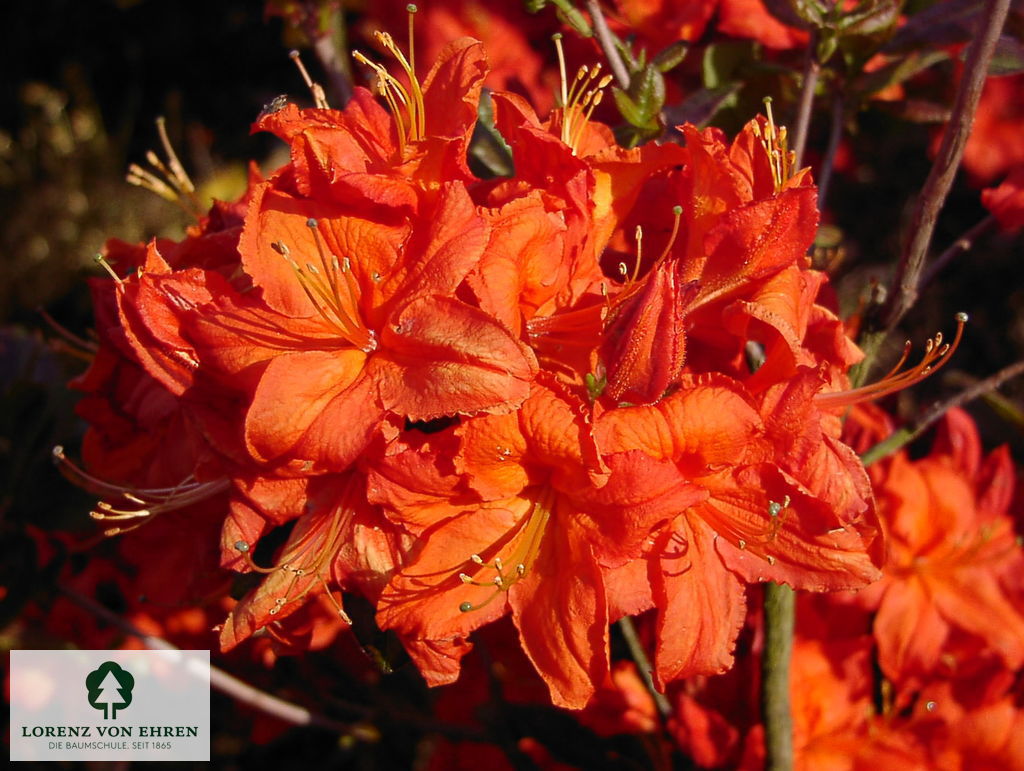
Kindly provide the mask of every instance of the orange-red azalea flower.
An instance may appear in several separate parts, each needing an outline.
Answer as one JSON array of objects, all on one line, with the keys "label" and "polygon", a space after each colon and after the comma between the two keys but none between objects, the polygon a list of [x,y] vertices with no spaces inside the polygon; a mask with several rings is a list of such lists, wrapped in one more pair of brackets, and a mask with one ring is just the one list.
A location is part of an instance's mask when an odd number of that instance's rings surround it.
[{"label": "orange-red azalea flower", "polygon": [[970,418],[959,409],[949,412],[940,437],[930,456],[913,462],[903,453],[895,454],[875,475],[881,515],[887,531],[889,547],[883,579],[858,597],[861,604],[878,611],[873,628],[879,647],[879,662],[886,675],[898,683],[913,682],[936,670],[941,660],[951,663],[977,655],[970,646],[960,651],[954,631],[979,639],[1011,669],[1024,665],[1024,613],[1021,609],[1021,587],[1016,578],[1024,568],[1024,551],[1016,540],[1013,521],[1008,512],[1014,485],[1014,471],[1005,447],[982,460],[977,432]]}]

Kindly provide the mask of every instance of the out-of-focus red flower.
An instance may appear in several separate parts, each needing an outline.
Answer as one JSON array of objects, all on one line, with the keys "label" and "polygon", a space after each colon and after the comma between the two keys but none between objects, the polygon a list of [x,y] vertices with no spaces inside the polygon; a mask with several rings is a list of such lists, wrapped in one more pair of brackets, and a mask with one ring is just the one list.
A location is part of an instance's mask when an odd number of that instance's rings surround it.
[{"label": "out-of-focus red flower", "polygon": [[747,39],[756,40],[771,49],[790,49],[806,44],[808,37],[807,31],[787,26],[769,12],[762,0],[719,0],[719,18],[717,29],[721,33]]},{"label": "out-of-focus red flower", "polygon": [[[558,83],[550,36],[559,27],[552,13],[529,14],[521,3],[496,3],[483,0],[445,0],[418,4],[414,18],[416,51],[425,61],[433,61],[451,40],[467,36],[481,41],[488,56],[489,71],[484,83],[489,89],[513,92],[527,98],[540,111],[550,110]],[[408,24],[408,3],[403,0],[379,0],[367,8],[368,15],[360,26],[372,35],[373,28],[383,28],[402,40]]]},{"label": "out-of-focus red flower", "polygon": [[981,194],[982,203],[996,218],[1001,228],[1006,231],[1015,232],[1024,227],[1024,164],[1015,167],[1006,179],[996,187],[983,190]]},{"label": "out-of-focus red flower", "polygon": [[969,138],[964,151],[963,164],[976,186],[990,183],[1024,162],[1024,73],[1000,77],[991,77],[986,80]]},{"label": "out-of-focus red flower", "polygon": [[695,42],[701,39],[716,13],[715,31],[735,37],[754,40],[771,49],[787,49],[802,45],[807,39],[806,31],[788,27],[768,12],[762,0],[694,0],[690,2],[674,2],[670,0],[614,0],[614,7],[618,12],[616,20],[622,23],[626,34],[636,34],[651,56],[677,41]]},{"label": "out-of-focus red flower", "polygon": [[927,751],[928,767],[942,771],[960,771],[964,769],[975,769],[989,771],[1018,771],[1024,767],[1024,710],[1011,693],[977,705],[966,705],[956,696],[952,683],[937,683],[923,691],[915,708],[914,728]]},{"label": "out-of-focus red flower", "polygon": [[653,700],[637,671],[636,665],[630,661],[619,661],[614,663],[606,682],[596,691],[593,701],[579,716],[580,722],[601,736],[612,736],[625,733],[644,734],[657,732],[659,725],[657,711]]},{"label": "out-of-focus red flower", "polygon": [[1008,512],[1014,485],[1014,471],[1005,447],[982,459],[976,428],[966,413],[956,410],[949,412],[931,455],[913,462],[903,453],[895,454],[876,475],[876,491],[889,545],[883,579],[859,594],[859,601],[878,612],[874,625],[882,671],[897,683],[909,685],[937,670],[941,661],[955,662],[959,655],[974,656],[971,646],[959,654],[954,631],[978,638],[1012,670],[1024,664],[1024,615],[1021,611],[1020,585],[1014,579],[1024,568],[1024,552],[1015,539],[1014,523]]},{"label": "out-of-focus red flower", "polygon": [[613,4],[617,12],[617,19],[629,33],[638,35],[643,45],[649,46],[648,54],[653,56],[666,47],[678,41],[695,42],[702,36],[708,23],[720,4],[719,0],[696,0],[682,3],[669,0],[614,0]]}]

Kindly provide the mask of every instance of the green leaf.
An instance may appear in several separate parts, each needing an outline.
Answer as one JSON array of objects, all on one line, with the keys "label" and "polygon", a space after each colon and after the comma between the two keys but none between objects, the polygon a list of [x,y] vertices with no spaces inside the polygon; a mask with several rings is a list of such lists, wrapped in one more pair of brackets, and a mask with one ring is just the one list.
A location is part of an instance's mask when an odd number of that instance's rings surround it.
[{"label": "green leaf", "polygon": [[851,35],[862,36],[874,36],[882,33],[887,36],[898,20],[903,5],[902,0],[865,0],[850,12],[840,16],[838,26],[843,36]]},{"label": "green leaf", "polygon": [[635,73],[631,80],[629,91],[633,99],[642,113],[645,117],[644,124],[648,122],[659,114],[664,104],[666,95],[664,77],[654,66],[648,65],[641,72]]},{"label": "green leaf", "polygon": [[[1024,45],[1019,41],[1011,37],[1004,35],[998,39],[994,54],[989,66],[988,75],[993,76],[1008,76],[1024,71]],[[961,53],[961,58],[965,57],[966,51]]]},{"label": "green leaf", "polygon": [[814,7],[814,5],[806,0],[765,0],[765,7],[771,15],[787,26],[803,29],[820,26],[824,16],[823,12]]},{"label": "green leaf", "polygon": [[572,28],[580,35],[588,38],[593,36],[593,30],[585,17],[575,8],[570,0],[551,0],[552,5],[556,7],[556,14],[559,19]]},{"label": "green leaf", "polygon": [[821,35],[818,42],[816,54],[818,62],[823,64],[829,61],[839,46],[839,37],[832,29],[827,29],[822,31]]},{"label": "green leaf", "polygon": [[736,101],[736,96],[742,87],[742,82],[735,82],[713,89],[703,88],[691,93],[681,102],[666,108],[664,112],[664,118],[666,123],[672,127],[686,123],[691,123],[701,128],[705,127],[720,109],[734,105]]},{"label": "green leaf", "polygon": [[950,54],[943,50],[936,51],[914,52],[903,58],[870,73],[863,73],[854,84],[854,90],[865,96],[871,95],[891,86],[901,83],[938,63],[947,60]]},{"label": "green leaf", "polygon": [[682,63],[689,51],[691,46],[687,41],[680,40],[670,45],[657,54],[652,62],[659,72],[665,73]]},{"label": "green leaf", "polygon": [[663,126],[660,115],[665,99],[665,89],[664,78],[652,64],[634,74],[628,90],[613,88],[612,93],[620,112],[625,120],[632,128],[621,127],[617,133],[620,143],[630,147],[657,136],[661,133]]},{"label": "green leaf", "polygon": [[911,15],[907,21],[894,35],[886,45],[884,50],[891,53],[936,48],[954,43],[966,41],[971,35],[978,17],[985,4],[984,0],[943,0],[922,11]]},{"label": "green leaf", "polygon": [[599,377],[591,373],[586,373],[585,378],[585,383],[590,401],[596,401],[603,393],[607,386],[607,377],[606,373],[602,373]]},{"label": "green leaf", "polygon": [[618,109],[623,118],[630,124],[635,125],[639,125],[643,123],[643,117],[639,108],[626,92],[614,86],[612,92]]},{"label": "green leaf", "polygon": [[706,50],[702,62],[702,81],[705,88],[712,89],[722,87],[742,79],[737,75],[744,67],[753,61],[754,44],[748,41],[730,41],[709,45]]},{"label": "green leaf", "polygon": [[474,129],[468,152],[470,165],[480,178],[506,177],[514,176],[514,167],[511,149],[494,124],[493,105],[488,89],[483,90],[478,106],[478,119]]}]

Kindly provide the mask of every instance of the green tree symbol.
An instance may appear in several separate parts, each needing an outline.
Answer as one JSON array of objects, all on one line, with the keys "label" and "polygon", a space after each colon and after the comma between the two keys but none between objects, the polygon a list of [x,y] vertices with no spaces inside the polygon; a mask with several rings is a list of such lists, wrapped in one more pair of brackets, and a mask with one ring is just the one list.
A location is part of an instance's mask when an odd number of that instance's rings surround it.
[{"label": "green tree symbol", "polygon": [[117,710],[125,708],[131,704],[132,698],[132,693],[135,683],[134,677],[116,663],[111,661],[106,661],[87,675],[85,682],[88,692],[88,701],[92,707],[103,710],[105,719],[116,718]]}]

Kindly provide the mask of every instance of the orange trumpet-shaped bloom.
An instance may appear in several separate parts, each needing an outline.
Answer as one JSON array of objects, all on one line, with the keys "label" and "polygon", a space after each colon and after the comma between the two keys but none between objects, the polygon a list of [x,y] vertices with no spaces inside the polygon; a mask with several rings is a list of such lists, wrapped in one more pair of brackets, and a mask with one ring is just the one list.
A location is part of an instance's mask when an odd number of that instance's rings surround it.
[{"label": "orange trumpet-shaped bloom", "polygon": [[705,376],[699,380],[684,376],[681,389],[652,406],[625,407],[604,413],[598,419],[596,428],[599,445],[634,446],[652,459],[671,462],[679,475],[702,493],[689,510],[680,510],[647,555],[654,604],[659,610],[655,676],[662,683],[688,674],[721,672],[731,664],[731,649],[744,615],[743,583],[772,580],[805,589],[826,590],[861,587],[878,577],[872,501],[856,474],[864,474],[849,450],[849,459],[810,423],[802,437],[795,429],[804,427],[805,420],[788,429],[789,441],[806,446],[808,462],[823,464],[817,474],[830,477],[827,485],[819,477],[791,473],[777,464],[778,416],[762,417],[742,386],[726,378]]},{"label": "orange trumpet-shaped bloom", "polygon": [[[764,119],[750,122],[732,144],[726,144],[719,132],[682,126],[687,142],[684,167],[655,188],[676,205],[676,220],[666,232],[668,216],[652,219],[644,208],[636,216],[650,226],[646,234],[637,222],[637,264],[632,271],[624,261],[619,267],[625,281],[611,297],[605,326],[606,336],[601,353],[608,375],[607,395],[614,401],[651,404],[662,397],[688,365],[691,372],[718,371],[736,375],[733,360],[749,338],[730,318],[781,274],[790,273],[799,283],[806,251],[814,236],[817,220],[814,190],[804,172],[792,175],[788,162],[777,159],[785,154],[784,134]],[[641,233],[644,243],[662,251],[652,264],[645,266],[639,253]],[[797,296],[795,311],[802,316],[813,303],[813,296]],[[696,362],[687,362],[689,337],[701,341]],[[730,342],[722,330],[739,333]]]},{"label": "orange trumpet-shaped bloom", "polygon": [[[390,114],[367,89],[357,88],[345,110],[300,109],[291,103],[279,111],[262,115],[254,129],[272,132],[288,143],[291,151],[290,181],[299,195],[323,201],[342,202],[368,212],[376,206],[408,212],[416,210],[422,197],[432,197],[446,180],[474,181],[466,162],[467,149],[477,117],[477,105],[487,68],[481,43],[464,37],[444,47],[422,84],[410,66],[409,82],[404,85],[387,74],[384,68],[359,57],[377,76],[380,90],[391,109]],[[388,50],[404,59],[392,40],[386,37]]]},{"label": "orange trumpet-shaped bloom", "polygon": [[244,424],[245,447],[257,463],[289,463],[296,472],[341,471],[362,451],[389,415],[420,421],[460,413],[510,410],[524,398],[536,368],[530,350],[490,315],[452,295],[479,258],[488,232],[461,185],[446,185],[429,219],[413,231],[408,224],[385,224],[343,214],[337,206],[298,199],[267,187],[257,192],[242,239],[243,266],[256,290],[240,294],[210,272],[149,278],[162,285],[153,298],[164,306],[147,317],[175,325],[193,348],[200,368],[249,395]]},{"label": "orange trumpet-shaped bloom", "polygon": [[967,413],[953,409],[949,414],[931,455],[913,462],[900,452],[875,473],[881,515],[888,535],[889,550],[882,580],[858,597],[858,601],[877,612],[873,630],[879,646],[879,662],[886,675],[898,683],[913,682],[936,670],[942,660],[947,664],[971,653],[960,653],[954,630],[981,641],[1011,669],[1024,665],[1024,616],[1019,576],[1024,572],[1024,551],[1016,539],[1013,520],[1007,511],[1013,496],[1014,471],[1005,447],[982,459],[977,432]]},{"label": "orange trumpet-shaped bloom", "polygon": [[[639,557],[654,526],[703,497],[703,493],[678,475],[672,465],[633,451],[599,457],[580,403],[536,383],[530,397],[516,414],[471,418],[459,429],[461,444],[455,467],[464,475],[468,493],[444,509],[429,489],[421,491],[419,507],[407,487],[386,493],[393,500],[405,501],[405,508],[389,515],[400,520],[417,511],[418,539],[407,563],[384,590],[378,605],[378,621],[386,628],[395,628],[406,640],[463,640],[475,629],[511,612],[525,653],[548,684],[555,704],[581,709],[604,680],[609,668],[608,629],[610,614],[606,572]],[[380,480],[380,490],[393,485]],[[438,481],[440,495],[449,493]]]}]

